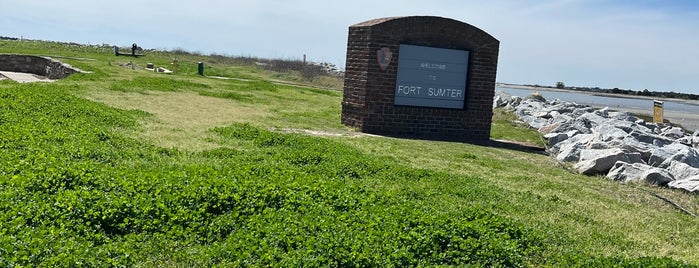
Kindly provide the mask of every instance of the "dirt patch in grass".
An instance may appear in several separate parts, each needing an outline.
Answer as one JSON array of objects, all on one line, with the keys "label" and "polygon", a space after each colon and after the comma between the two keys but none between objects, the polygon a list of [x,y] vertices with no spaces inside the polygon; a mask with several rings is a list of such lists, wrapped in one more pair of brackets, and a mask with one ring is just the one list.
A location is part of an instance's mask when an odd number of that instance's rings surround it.
[{"label": "dirt patch in grass", "polygon": [[344,131],[328,131],[308,129],[304,129],[286,128],[278,129],[272,128],[271,131],[278,131],[288,133],[306,134],[306,135],[326,137],[348,137],[352,138],[359,137],[369,137],[367,136],[376,137],[381,137],[377,135],[365,133],[354,131],[348,129]]},{"label": "dirt patch in grass", "polygon": [[205,96],[190,92],[162,92],[150,91],[143,93],[108,91],[91,91],[84,94],[86,98],[103,103],[116,108],[128,110],[140,110],[153,115],[155,117],[143,119],[141,123],[143,127],[142,131],[133,134],[147,139],[160,146],[168,148],[173,147],[190,151],[200,151],[215,148],[221,146],[214,140],[218,137],[207,130],[215,127],[224,126],[236,122],[253,122],[257,118],[268,116],[266,111],[231,100]]}]

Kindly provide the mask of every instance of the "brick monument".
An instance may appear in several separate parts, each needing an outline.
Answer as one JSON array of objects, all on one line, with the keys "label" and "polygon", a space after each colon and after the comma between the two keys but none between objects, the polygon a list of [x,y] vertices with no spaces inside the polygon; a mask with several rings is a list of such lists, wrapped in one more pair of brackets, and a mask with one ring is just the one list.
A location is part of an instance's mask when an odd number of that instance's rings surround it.
[{"label": "brick monument", "polygon": [[363,132],[391,136],[424,139],[484,143],[489,141],[492,116],[492,103],[496,81],[499,41],[487,33],[471,25],[451,19],[428,16],[412,16],[375,19],[350,26],[349,31],[342,111],[342,123]]}]

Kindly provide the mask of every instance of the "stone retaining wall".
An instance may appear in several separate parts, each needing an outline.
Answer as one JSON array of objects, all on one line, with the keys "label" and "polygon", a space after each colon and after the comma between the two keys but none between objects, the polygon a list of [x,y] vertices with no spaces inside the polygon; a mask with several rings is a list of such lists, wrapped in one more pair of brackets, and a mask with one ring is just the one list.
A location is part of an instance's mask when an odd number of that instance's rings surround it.
[{"label": "stone retaining wall", "polygon": [[20,72],[25,73],[30,73],[46,77],[50,79],[63,79],[74,73],[78,73],[82,71],[69,65],[47,57],[25,55],[7,54],[0,54],[0,71]]}]

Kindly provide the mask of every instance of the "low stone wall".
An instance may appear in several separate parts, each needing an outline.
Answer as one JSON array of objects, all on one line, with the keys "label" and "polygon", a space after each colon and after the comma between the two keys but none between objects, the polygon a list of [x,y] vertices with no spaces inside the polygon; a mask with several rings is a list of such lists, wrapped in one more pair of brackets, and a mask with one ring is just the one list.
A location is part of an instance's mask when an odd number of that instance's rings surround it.
[{"label": "low stone wall", "polygon": [[25,73],[30,73],[46,77],[50,79],[62,79],[67,77],[72,74],[84,72],[71,66],[47,57],[25,55],[7,54],[0,54],[0,71],[20,72]]}]

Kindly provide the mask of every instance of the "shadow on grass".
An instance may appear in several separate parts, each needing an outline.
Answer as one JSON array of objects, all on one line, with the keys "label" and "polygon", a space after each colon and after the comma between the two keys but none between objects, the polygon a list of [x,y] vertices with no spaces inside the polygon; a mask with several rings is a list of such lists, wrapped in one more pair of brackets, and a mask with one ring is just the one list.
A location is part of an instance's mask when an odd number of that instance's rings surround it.
[{"label": "shadow on grass", "polygon": [[546,148],[536,145],[514,141],[502,140],[489,140],[488,143],[482,145],[496,148],[519,151],[527,153],[534,153],[544,155],[548,155]]},{"label": "shadow on grass", "polygon": [[471,140],[467,139],[461,140],[447,139],[443,139],[418,135],[414,135],[390,133],[370,133],[368,134],[379,136],[403,139],[418,140],[431,141],[454,142],[470,144],[495,148],[511,150],[529,153],[533,153],[543,155],[548,155],[546,148],[539,145],[519,141],[515,141],[499,139],[477,140]]}]

